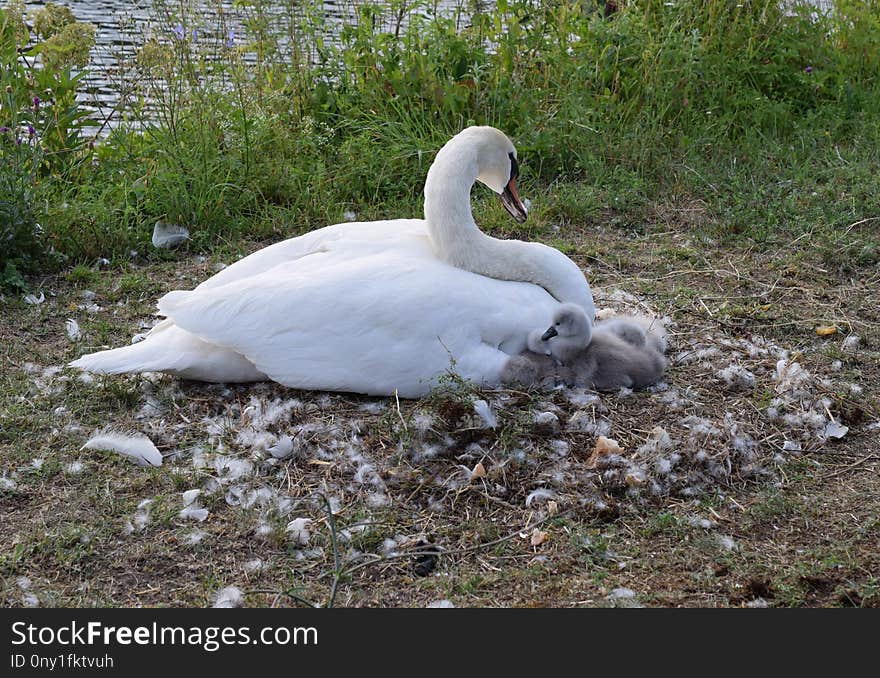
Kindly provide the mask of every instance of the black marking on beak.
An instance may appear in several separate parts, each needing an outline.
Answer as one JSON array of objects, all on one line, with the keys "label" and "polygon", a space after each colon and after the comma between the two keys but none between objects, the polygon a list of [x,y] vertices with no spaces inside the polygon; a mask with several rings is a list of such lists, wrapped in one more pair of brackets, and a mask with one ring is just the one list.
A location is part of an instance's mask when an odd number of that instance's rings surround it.
[{"label": "black marking on beak", "polygon": [[541,338],[543,341],[547,341],[552,338],[558,335],[558,333],[554,325],[545,331]]},{"label": "black marking on beak", "polygon": [[518,174],[518,163],[512,152],[509,155],[511,163],[511,169],[510,178],[501,195],[501,202],[513,218],[519,223],[524,223],[527,218],[527,211],[520,199],[517,192],[516,181]]}]

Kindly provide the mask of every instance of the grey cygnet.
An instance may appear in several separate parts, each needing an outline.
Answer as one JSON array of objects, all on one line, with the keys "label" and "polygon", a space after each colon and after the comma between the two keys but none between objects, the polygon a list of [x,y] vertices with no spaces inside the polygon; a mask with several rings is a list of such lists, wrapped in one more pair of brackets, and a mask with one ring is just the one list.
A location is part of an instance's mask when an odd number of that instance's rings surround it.
[{"label": "grey cygnet", "polygon": [[[662,328],[648,318],[618,317],[592,327],[584,311],[575,304],[562,304],[554,314],[553,323],[538,339],[536,330],[529,335],[528,344],[530,351],[510,359],[502,372],[502,382],[546,387],[558,381],[571,385],[588,387],[598,390],[615,390],[621,388],[641,388],[657,382],[663,375],[667,362],[663,355],[665,348],[665,339]],[[557,364],[547,359],[548,353]]]}]

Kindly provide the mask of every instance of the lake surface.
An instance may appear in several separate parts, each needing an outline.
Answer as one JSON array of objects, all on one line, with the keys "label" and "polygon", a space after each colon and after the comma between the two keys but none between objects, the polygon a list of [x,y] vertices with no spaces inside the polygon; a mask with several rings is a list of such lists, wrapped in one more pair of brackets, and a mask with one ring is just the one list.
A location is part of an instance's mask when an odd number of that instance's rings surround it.
[{"label": "lake surface", "polygon": [[[96,44],[91,53],[89,73],[82,98],[96,111],[96,118],[101,121],[112,111],[119,97],[119,83],[115,79],[121,72],[120,65],[125,59],[132,60],[150,25],[150,17],[153,10],[152,0],[135,0],[131,2],[121,2],[114,0],[64,0],[56,4],[64,4],[70,8],[78,20],[94,24],[96,28]],[[27,2],[28,10],[38,9],[46,3],[40,2]]]},{"label": "lake surface", "polygon": [[[92,51],[88,75],[80,98],[87,107],[95,111],[94,118],[100,122],[110,118],[109,128],[113,126],[114,112],[122,92],[136,84],[136,75],[132,68],[139,48],[152,36],[165,43],[172,39],[171,29],[177,21],[175,14],[181,5],[194,8],[194,13],[187,22],[187,28],[198,27],[200,40],[221,40],[217,33],[218,15],[222,11],[224,26],[234,31],[238,41],[246,34],[244,26],[248,11],[228,1],[208,0],[201,3],[188,1],[138,0],[123,2],[116,0],[56,0],[56,4],[68,5],[78,20],[92,23],[96,28],[96,44]],[[355,5],[365,3],[341,0],[324,2],[324,15],[330,24],[352,19],[355,15]],[[269,22],[274,17],[296,11],[294,2],[267,3]],[[438,10],[452,13],[466,4],[465,0],[445,0],[437,3]],[[39,9],[45,2],[27,2],[28,10]]]},{"label": "lake surface", "polygon": [[[201,3],[184,0],[168,2],[164,0],[136,0],[124,2],[117,0],[55,0],[59,4],[67,5],[79,20],[92,23],[96,28],[96,44],[92,51],[89,72],[81,98],[84,103],[95,111],[94,117],[100,122],[109,118],[111,128],[121,90],[132,87],[135,74],[131,68],[139,48],[150,37],[155,35],[163,43],[171,39],[170,30],[177,17],[161,18],[163,8],[173,13],[182,5],[196,8],[192,23],[201,28],[200,39],[218,39],[216,32],[218,11],[223,13],[225,25],[235,31],[238,36],[246,34],[243,25],[247,11],[225,0],[207,0]],[[353,19],[356,5],[366,3],[347,0],[323,2],[324,13],[330,24]],[[439,0],[437,4],[438,10],[452,14],[463,7],[473,6],[466,0]],[[268,3],[270,17],[291,12],[294,4],[280,1],[276,4]],[[830,10],[833,5],[833,0],[807,0],[821,10]],[[37,9],[46,3],[42,2],[27,2],[28,9]]]}]

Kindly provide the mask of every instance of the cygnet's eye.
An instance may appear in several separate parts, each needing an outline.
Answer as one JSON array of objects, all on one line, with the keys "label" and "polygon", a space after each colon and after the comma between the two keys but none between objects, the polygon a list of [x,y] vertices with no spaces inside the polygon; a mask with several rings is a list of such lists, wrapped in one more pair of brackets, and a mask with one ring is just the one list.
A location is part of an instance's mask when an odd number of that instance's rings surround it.
[{"label": "cygnet's eye", "polygon": [[557,326],[560,326],[561,323],[560,322],[556,322],[555,325],[555,326],[559,327]]}]

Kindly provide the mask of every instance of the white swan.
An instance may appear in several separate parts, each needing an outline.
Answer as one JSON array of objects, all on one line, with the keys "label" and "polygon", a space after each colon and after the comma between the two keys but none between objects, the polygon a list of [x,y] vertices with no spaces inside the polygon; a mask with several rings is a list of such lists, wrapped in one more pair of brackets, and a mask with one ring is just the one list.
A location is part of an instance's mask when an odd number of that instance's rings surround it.
[{"label": "white swan", "polygon": [[454,137],[438,152],[425,183],[425,220],[394,220],[337,224],[261,249],[209,278],[193,290],[168,292],[157,304],[165,318],[139,344],[86,355],[71,363],[73,367],[104,373],[163,371],[202,381],[239,382],[269,379],[297,388],[418,397],[426,393],[451,366],[462,377],[482,384],[497,384],[506,360],[524,350],[529,329],[548,323],[560,301],[578,304],[591,319],[595,314],[591,292],[580,268],[558,250],[541,244],[492,238],[479,231],[470,209],[470,188],[478,180],[499,194],[506,208],[520,222],[527,214],[516,192],[517,161],[514,147],[504,134],[491,127],[469,127]]}]

